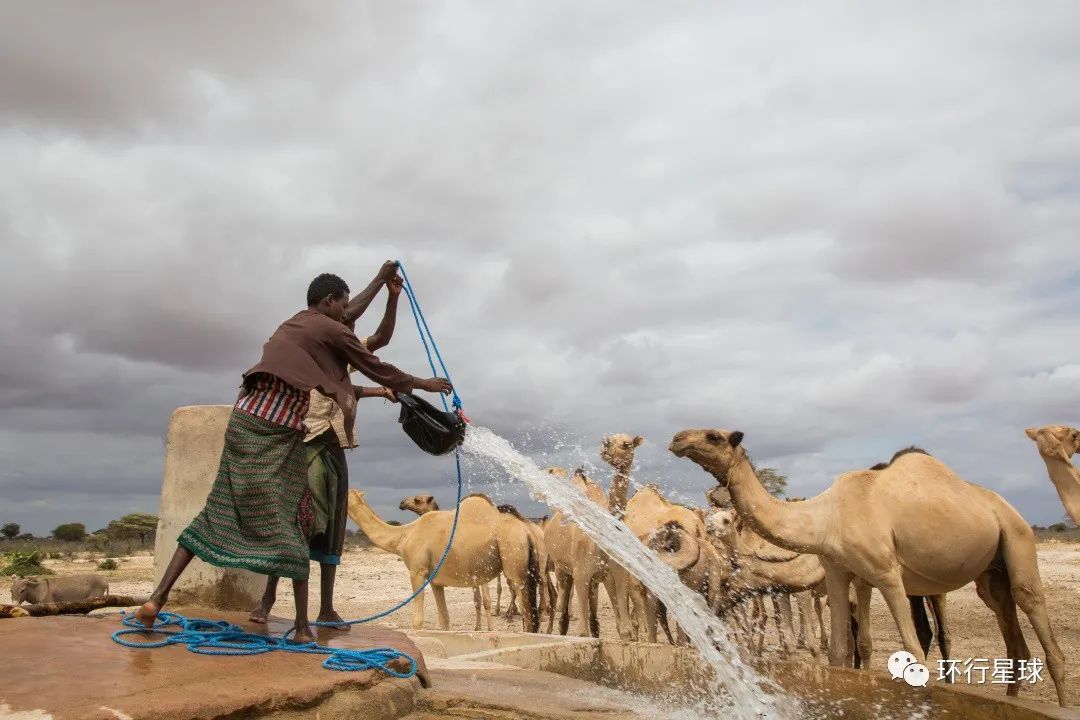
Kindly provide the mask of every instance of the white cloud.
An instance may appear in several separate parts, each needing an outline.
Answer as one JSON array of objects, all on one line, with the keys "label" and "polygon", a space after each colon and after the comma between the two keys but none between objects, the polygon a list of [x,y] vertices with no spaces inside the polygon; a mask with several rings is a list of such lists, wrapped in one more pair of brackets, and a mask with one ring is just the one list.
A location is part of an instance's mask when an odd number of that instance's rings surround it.
[{"label": "white cloud", "polygon": [[[919,442],[967,476],[1004,492],[1033,521],[1055,520],[1061,512],[1023,426],[1078,421],[1079,277],[1080,147],[1073,120],[1080,111],[1077,7],[982,9],[964,5],[882,8],[834,2],[795,11],[756,4],[639,6],[629,13],[624,4],[354,5],[334,10],[275,3],[187,8],[146,2],[140,6],[18,7],[0,23],[0,250],[0,300],[0,436],[4,442],[0,502],[46,531],[82,506],[102,517],[113,506],[92,498],[155,487],[160,471],[160,434],[175,405],[231,401],[238,380],[276,324],[299,308],[312,275],[336,270],[358,290],[386,258],[403,258],[471,415],[556,462],[593,462],[603,432],[644,434],[639,473],[696,502],[709,478],[664,451],[671,434],[685,426],[738,426],[758,461],[787,472],[799,494],[813,493],[839,472],[882,460],[902,445]],[[446,484],[445,462],[420,456],[396,428],[393,409],[362,408],[364,447],[352,454],[354,476],[388,512],[407,491]],[[423,375],[426,362],[405,309],[386,359]],[[360,330],[373,329],[383,302],[379,298]]]}]

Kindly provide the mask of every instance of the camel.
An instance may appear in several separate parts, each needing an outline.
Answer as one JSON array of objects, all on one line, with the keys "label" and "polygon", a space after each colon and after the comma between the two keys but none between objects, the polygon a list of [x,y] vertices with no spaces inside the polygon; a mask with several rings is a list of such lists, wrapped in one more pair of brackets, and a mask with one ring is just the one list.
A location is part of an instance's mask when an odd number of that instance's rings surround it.
[{"label": "camel", "polygon": [[[481,607],[486,620],[486,628],[489,632],[493,630],[491,622],[492,611],[489,589],[487,584],[481,584],[473,588],[476,617],[474,631],[481,631]],[[428,494],[421,494],[404,498],[399,505],[399,509],[411,511],[420,516],[430,512],[440,510],[439,506],[433,495]],[[495,580],[499,597],[501,598],[501,585],[498,576]],[[498,615],[498,608],[494,613]]]},{"label": "camel", "polygon": [[[536,607],[536,594],[539,575],[538,552],[527,526],[528,522],[510,506],[497,506],[486,496],[475,495],[462,500],[454,542],[438,573],[430,585],[437,607],[440,630],[449,630],[449,620],[444,591],[445,587],[475,587],[489,582],[501,573],[506,576],[508,585],[523,595],[523,628],[525,632],[537,632],[539,622]],[[414,593],[435,568],[449,540],[454,513],[449,511],[430,511],[407,525],[393,526],[383,522],[367,503],[361,490],[348,490],[348,514],[376,546],[401,558],[408,569]],[[422,629],[424,621],[424,594],[419,592],[413,603],[413,629]]]},{"label": "camel", "polygon": [[[676,571],[684,585],[703,596],[713,614],[718,614],[727,582],[732,570],[731,564],[716,549],[709,541],[684,528],[678,520],[670,520],[649,535],[646,543],[662,560]],[[680,627],[678,645],[688,644],[686,634]]]},{"label": "camel", "polygon": [[[832,665],[843,665],[847,656],[848,593],[853,577],[877,588],[886,601],[906,649],[923,665],[926,659],[908,608],[907,595],[926,596],[945,594],[975,580],[978,595],[997,616],[1009,657],[1014,661],[1031,657],[1017,618],[1016,604],[1026,613],[1042,645],[1061,706],[1065,706],[1064,657],[1050,625],[1037,560],[1033,531],[1023,517],[998,494],[965,481],[940,461],[923,452],[911,450],[898,452],[885,469],[848,472],[838,477],[830,488],[806,502],[786,503],[771,496],[760,483],[742,446],[743,432],[712,429],[690,429],[675,434],[668,448],[674,455],[691,459],[729,489],[735,508],[759,534],[788,551],[819,554],[825,570],[831,617],[829,658]],[[1007,689],[1008,695],[1016,695],[1020,689],[1019,677]]]},{"label": "camel", "polygon": [[1080,471],[1071,463],[1071,457],[1080,450],[1080,430],[1066,426],[1057,425],[1026,429],[1027,436],[1036,443],[1039,452],[1046,465],[1050,477],[1069,516],[1075,523],[1080,524]]},{"label": "camel", "polygon": [[[554,514],[543,529],[546,551],[553,564],[556,578],[557,596],[556,606],[559,617],[559,634],[567,634],[570,618],[568,610],[571,593],[575,593],[578,609],[578,635],[585,637],[599,637],[599,626],[597,618],[598,586],[603,584],[613,605],[618,633],[621,639],[630,639],[626,616],[616,601],[615,577],[613,572],[614,564],[589,536],[568,517],[560,511]],[[589,500],[603,507],[608,507],[608,498],[600,486],[586,476],[579,468],[570,477],[570,482]],[[553,467],[545,469],[548,474],[565,480],[569,474],[565,469]]]},{"label": "camel", "polygon": [[[635,449],[641,445],[643,438],[620,433],[605,437],[601,450],[601,459],[613,467],[614,472],[608,506],[613,515],[622,519],[631,532],[647,545],[650,535],[670,521],[676,521],[682,529],[698,540],[704,540],[705,531],[703,513],[667,500],[654,484],[640,488],[628,502],[629,471],[632,467]],[[656,642],[657,621],[663,614],[655,598],[645,592],[643,584],[620,567],[614,570],[616,595],[612,602],[631,619],[630,637],[636,639],[643,626],[649,642]],[[665,619],[661,624],[670,641],[670,633]]]},{"label": "camel", "polygon": [[[530,533],[537,548],[541,582],[539,604],[539,611],[541,616],[547,613],[549,619],[547,633],[551,633],[554,616],[555,592],[549,574],[552,570],[550,560],[547,556],[541,526],[526,519]],[[421,516],[429,512],[441,509],[434,497],[429,494],[421,494],[404,498],[399,505],[399,509],[411,511]],[[491,632],[491,607],[489,590],[487,584],[482,584],[474,588],[474,601],[477,617],[475,630],[480,631],[481,604],[487,616],[487,630]],[[516,603],[516,593],[510,588],[509,603],[506,619],[511,621],[518,607]],[[496,577],[497,597],[501,599],[501,585],[499,577]],[[499,614],[498,604],[502,600],[497,600],[495,615]]]}]

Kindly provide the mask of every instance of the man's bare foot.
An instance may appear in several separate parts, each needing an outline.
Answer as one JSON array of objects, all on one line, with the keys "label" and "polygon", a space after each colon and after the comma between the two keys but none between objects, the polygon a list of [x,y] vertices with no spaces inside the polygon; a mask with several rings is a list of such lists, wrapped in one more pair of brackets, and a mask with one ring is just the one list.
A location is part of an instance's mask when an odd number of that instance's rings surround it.
[{"label": "man's bare foot", "polygon": [[160,612],[161,605],[153,600],[148,600],[134,614],[136,619],[148,629],[152,628],[159,612]]},{"label": "man's bare foot", "polygon": [[294,643],[303,644],[312,643],[315,639],[308,624],[304,624],[303,626],[297,626],[296,629],[291,638]]},{"label": "man's bare foot", "polygon": [[[347,624],[335,610],[331,609],[320,613],[316,620],[322,627],[326,627],[334,630],[347,631],[351,630],[351,626]],[[326,623],[326,625],[321,624]]]},{"label": "man's bare foot", "polygon": [[264,598],[257,607],[252,610],[249,616],[249,621],[258,624],[266,624],[273,605],[272,601],[268,603]]}]

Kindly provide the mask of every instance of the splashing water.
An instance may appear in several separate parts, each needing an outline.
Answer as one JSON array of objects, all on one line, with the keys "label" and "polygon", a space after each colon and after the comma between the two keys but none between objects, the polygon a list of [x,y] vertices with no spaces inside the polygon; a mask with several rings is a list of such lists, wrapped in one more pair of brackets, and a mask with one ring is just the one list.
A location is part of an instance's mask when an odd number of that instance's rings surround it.
[{"label": "splashing water", "polygon": [[583,495],[569,482],[547,474],[528,458],[517,451],[505,440],[486,428],[469,425],[463,446],[464,452],[497,462],[505,471],[525,484],[535,498],[566,514],[614,560],[648,587],[650,591],[664,603],[701,655],[715,670],[716,692],[730,694],[734,705],[727,710],[732,716],[748,720],[762,716],[784,720],[792,720],[799,715],[798,701],[783,694],[775,684],[741,661],[735,648],[728,639],[726,629],[709,611],[701,597],[684,586],[675,572],[632,534],[626,526]]}]

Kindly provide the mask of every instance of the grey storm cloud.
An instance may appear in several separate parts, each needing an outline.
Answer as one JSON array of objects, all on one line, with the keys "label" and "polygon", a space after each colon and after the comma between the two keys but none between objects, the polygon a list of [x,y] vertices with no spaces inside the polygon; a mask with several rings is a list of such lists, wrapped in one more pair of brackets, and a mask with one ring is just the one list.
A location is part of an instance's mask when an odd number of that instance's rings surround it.
[{"label": "grey storm cloud", "polygon": [[[0,12],[0,298],[0,515],[40,534],[68,520],[98,527],[125,511],[156,510],[167,417],[179,405],[226,403],[276,325],[301,307],[311,276],[333,270],[359,290],[387,257],[404,260],[471,418],[505,435],[542,464],[581,465],[606,482],[596,449],[605,432],[642,434],[636,480],[661,483],[680,500],[698,502],[711,480],[665,451],[678,429],[708,425],[742,429],[755,460],[788,474],[794,494],[818,493],[835,474],[887,458],[897,447],[920,443],[971,480],[1000,491],[1033,522],[1057,521],[1063,511],[1023,427],[1080,420],[1080,246],[1074,229],[1080,225],[1080,47],[1074,42],[1080,11],[1074,4],[986,8],[964,3],[884,7],[831,1],[795,9],[748,4],[357,3],[337,8],[286,2],[205,4],[8,4]],[[396,426],[396,408],[371,399],[362,406],[351,474],[379,510],[397,518],[400,497],[426,489],[451,502],[452,463],[417,452]],[[430,372],[406,306],[385,359],[419,375]],[[542,515],[524,491],[481,461],[467,462],[469,484]],[[359,324],[361,333],[375,328],[385,302],[380,296]]]}]

